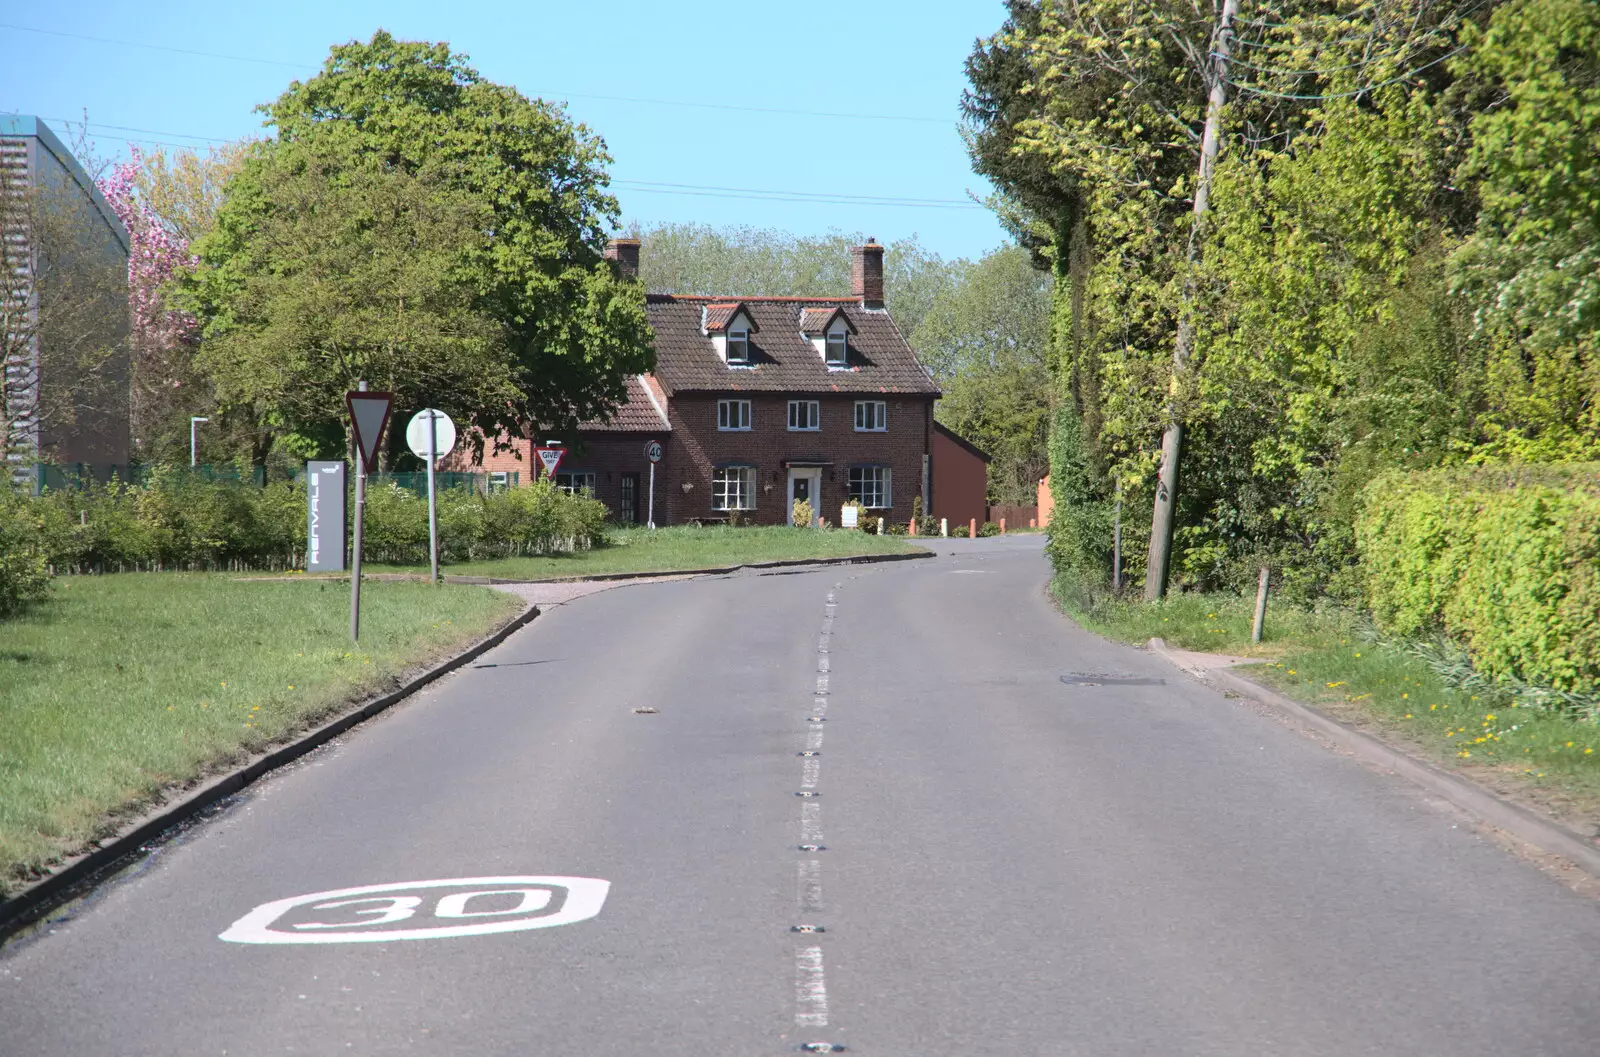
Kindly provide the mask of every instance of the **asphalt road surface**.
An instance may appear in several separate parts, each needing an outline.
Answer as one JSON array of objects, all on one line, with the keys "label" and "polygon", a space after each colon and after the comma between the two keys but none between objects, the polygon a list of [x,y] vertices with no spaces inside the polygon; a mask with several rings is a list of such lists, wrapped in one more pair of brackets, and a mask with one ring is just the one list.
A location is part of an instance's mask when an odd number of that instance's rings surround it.
[{"label": "asphalt road surface", "polygon": [[1406,784],[1335,754],[1249,706],[1196,685],[1151,657],[1078,631],[1048,606],[1040,539],[947,542],[937,560],[621,587],[555,607],[478,662],[243,795],[43,931],[0,953],[0,1055],[374,1054],[757,1057],[824,1043],[867,1057],[1094,1057],[1595,1056],[1600,1050],[1600,915],[1594,905],[1493,844]]}]

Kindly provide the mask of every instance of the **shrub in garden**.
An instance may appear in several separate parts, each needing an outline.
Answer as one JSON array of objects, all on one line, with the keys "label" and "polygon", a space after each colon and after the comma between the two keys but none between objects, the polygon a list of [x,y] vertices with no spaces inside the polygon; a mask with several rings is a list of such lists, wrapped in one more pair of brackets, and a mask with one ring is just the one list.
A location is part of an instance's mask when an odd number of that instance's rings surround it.
[{"label": "shrub in garden", "polygon": [[1389,474],[1368,485],[1356,529],[1374,619],[1385,631],[1404,636],[1440,629],[1462,643],[1481,672],[1493,678],[1512,678],[1585,694],[1600,690],[1600,463],[1556,466],[1491,467]]}]

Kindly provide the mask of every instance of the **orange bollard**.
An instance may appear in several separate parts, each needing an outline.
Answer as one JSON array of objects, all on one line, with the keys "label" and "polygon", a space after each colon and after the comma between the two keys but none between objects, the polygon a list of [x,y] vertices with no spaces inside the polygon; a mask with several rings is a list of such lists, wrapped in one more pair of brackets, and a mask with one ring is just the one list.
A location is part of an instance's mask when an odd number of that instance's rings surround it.
[{"label": "orange bollard", "polygon": [[1002,535],[1006,533],[1006,519],[1002,517],[999,521],[999,528]]},{"label": "orange bollard", "polygon": [[969,538],[973,539],[977,538],[977,530],[976,519],[974,518],[969,521]]},{"label": "orange bollard", "polygon": [[1037,519],[1031,518],[1029,525],[1030,529],[1037,528]]},{"label": "orange bollard", "polygon": [[908,522],[908,535],[913,537],[917,535],[916,519],[914,518]]}]

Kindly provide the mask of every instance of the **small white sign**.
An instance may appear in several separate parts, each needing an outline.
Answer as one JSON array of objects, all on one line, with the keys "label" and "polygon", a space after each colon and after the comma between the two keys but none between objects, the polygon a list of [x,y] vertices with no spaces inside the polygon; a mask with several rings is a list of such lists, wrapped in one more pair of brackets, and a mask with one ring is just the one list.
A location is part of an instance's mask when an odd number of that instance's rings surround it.
[{"label": "small white sign", "polygon": [[419,458],[426,460],[428,456],[428,434],[431,418],[435,433],[434,450],[436,458],[449,454],[455,446],[457,435],[453,422],[446,413],[433,409],[424,409],[412,417],[407,426],[406,435],[408,447]]},{"label": "small white sign", "polygon": [[857,527],[859,518],[859,508],[852,504],[841,507],[840,527],[851,528]]},{"label": "small white sign", "polygon": [[218,936],[228,942],[251,944],[329,944],[448,938],[554,927],[588,920],[600,913],[611,882],[593,878],[554,876],[500,876],[387,883],[308,894],[260,904]]}]

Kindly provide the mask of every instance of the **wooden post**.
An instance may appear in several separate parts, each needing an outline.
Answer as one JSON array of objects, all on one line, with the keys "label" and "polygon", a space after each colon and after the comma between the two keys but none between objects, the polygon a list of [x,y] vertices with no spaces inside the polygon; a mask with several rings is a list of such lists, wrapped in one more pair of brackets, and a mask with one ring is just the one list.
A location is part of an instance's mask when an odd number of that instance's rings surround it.
[{"label": "wooden post", "polygon": [[1262,566],[1259,573],[1258,586],[1251,637],[1252,643],[1260,643],[1262,640],[1270,577],[1270,566]]},{"label": "wooden post", "polygon": [[1121,485],[1119,480],[1116,486],[1116,494],[1114,520],[1113,559],[1113,589],[1115,594],[1120,594],[1123,588],[1122,577],[1122,531],[1121,524],[1122,504]]}]

